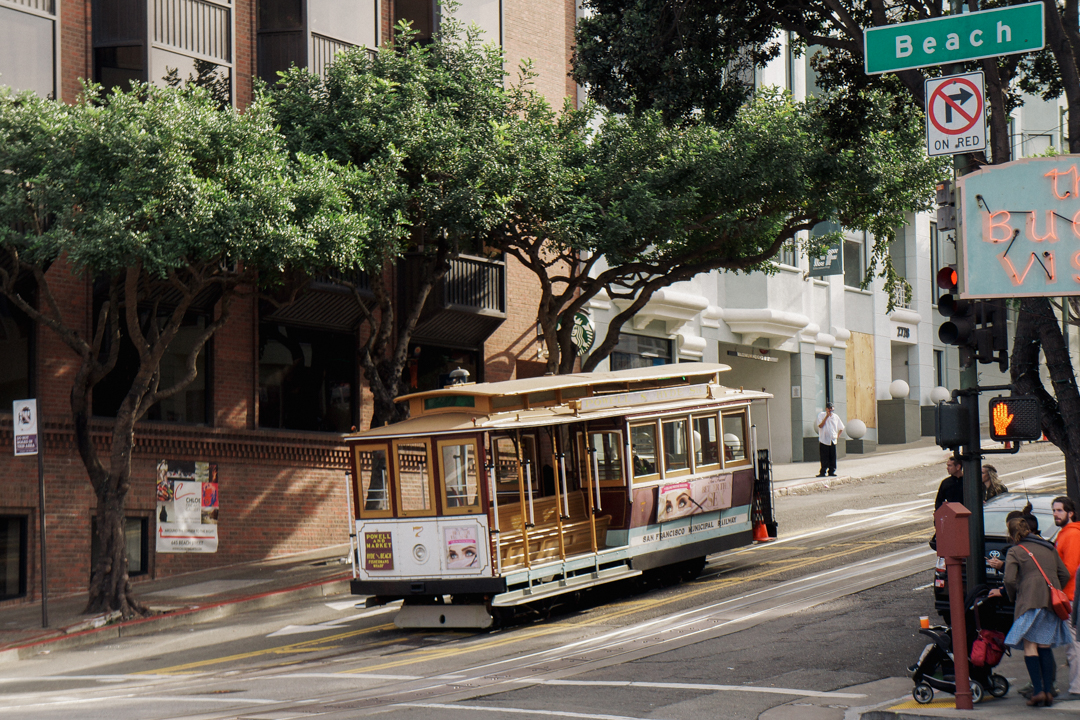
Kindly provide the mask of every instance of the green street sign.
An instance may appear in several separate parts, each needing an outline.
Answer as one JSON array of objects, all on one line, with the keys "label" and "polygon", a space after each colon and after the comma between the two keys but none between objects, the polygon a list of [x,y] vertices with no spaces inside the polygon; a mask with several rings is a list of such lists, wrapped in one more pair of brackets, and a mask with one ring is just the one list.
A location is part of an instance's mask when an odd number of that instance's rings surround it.
[{"label": "green street sign", "polygon": [[864,33],[864,48],[865,70],[867,74],[877,74],[1038,50],[1044,47],[1044,3],[1034,2],[1028,4],[912,22],[868,28]]}]

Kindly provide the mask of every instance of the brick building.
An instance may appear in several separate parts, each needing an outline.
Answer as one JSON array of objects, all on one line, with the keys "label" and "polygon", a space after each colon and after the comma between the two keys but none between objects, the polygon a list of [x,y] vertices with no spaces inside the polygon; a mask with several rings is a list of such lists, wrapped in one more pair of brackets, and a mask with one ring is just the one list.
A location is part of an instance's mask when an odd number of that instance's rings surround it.
[{"label": "brick building", "polygon": [[[128,547],[133,581],[347,543],[346,453],[340,434],[370,417],[370,405],[355,352],[361,328],[330,287],[324,287],[302,306],[279,312],[251,300],[239,301],[229,322],[201,353],[198,379],[182,393],[158,405],[138,427],[133,472],[136,481],[128,502]],[[423,36],[440,22],[440,9],[434,0],[0,0],[0,84],[72,101],[86,77],[110,87],[133,79],[159,82],[174,67],[181,78],[200,72],[216,78],[238,108],[251,101],[254,76],[272,80],[292,63],[321,73],[337,51],[353,46],[385,43],[397,18],[410,19]],[[43,447],[49,595],[84,592],[90,573],[96,500],[74,445],[68,396],[76,359],[51,331],[36,327],[0,298],[0,448],[13,447],[12,401],[37,397]],[[537,284],[531,274],[511,260],[461,256],[434,293],[414,338],[411,375],[418,388],[435,387],[455,368],[466,368],[475,380],[501,380],[541,373],[535,327]],[[533,59],[538,88],[556,108],[577,89],[567,77],[576,9],[568,0],[461,0],[458,15],[504,47],[511,70],[524,58]],[[8,449],[0,457],[0,603],[35,601],[41,593],[37,459],[14,456]],[[154,481],[163,466],[185,474],[196,464],[218,480],[217,550],[211,553],[165,553],[154,549],[160,519]],[[57,262],[48,273],[68,319],[86,333],[91,325],[95,299],[92,284]],[[109,442],[108,419],[119,403],[118,387],[107,378],[95,391],[96,441],[103,447]],[[193,332],[215,313],[210,304],[193,312],[188,322]],[[455,294],[456,285],[482,283],[483,293]],[[399,263],[398,281],[407,286],[410,262]],[[183,331],[175,341],[178,357],[186,340]],[[123,356],[113,374],[124,372]]]}]

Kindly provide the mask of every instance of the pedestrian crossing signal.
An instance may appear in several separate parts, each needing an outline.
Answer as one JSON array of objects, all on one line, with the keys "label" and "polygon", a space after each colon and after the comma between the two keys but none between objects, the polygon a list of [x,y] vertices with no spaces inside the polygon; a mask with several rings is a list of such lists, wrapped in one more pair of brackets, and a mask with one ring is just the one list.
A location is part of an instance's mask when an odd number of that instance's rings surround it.
[{"label": "pedestrian crossing signal", "polygon": [[991,438],[995,441],[1033,441],[1041,438],[1042,432],[1038,402],[1034,396],[1013,396],[1011,397],[997,397],[992,399],[989,404]]}]

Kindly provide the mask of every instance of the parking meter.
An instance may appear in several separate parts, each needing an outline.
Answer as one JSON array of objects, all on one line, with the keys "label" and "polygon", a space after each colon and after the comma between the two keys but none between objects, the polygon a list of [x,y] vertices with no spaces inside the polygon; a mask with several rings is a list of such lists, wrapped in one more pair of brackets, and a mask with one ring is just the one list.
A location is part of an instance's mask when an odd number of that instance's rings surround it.
[{"label": "parking meter", "polygon": [[970,554],[969,523],[971,512],[961,503],[949,502],[939,507],[934,515],[937,551],[938,555],[944,558],[946,563],[951,618],[956,690],[956,709],[973,709],[969,677],[963,583],[961,573],[964,561]]}]

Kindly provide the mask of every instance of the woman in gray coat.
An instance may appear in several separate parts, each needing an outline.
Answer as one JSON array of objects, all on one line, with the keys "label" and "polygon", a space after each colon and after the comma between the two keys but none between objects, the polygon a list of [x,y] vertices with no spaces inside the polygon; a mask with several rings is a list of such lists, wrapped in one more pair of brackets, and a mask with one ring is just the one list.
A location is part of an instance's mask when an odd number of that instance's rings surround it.
[{"label": "woman in gray coat", "polygon": [[[1051,693],[1055,667],[1052,647],[1068,644],[1069,640],[1065,624],[1050,608],[1050,596],[1047,580],[1060,590],[1069,581],[1070,575],[1052,544],[1032,534],[1026,521],[1022,517],[1007,521],[1008,539],[1013,546],[1008,552],[1005,564],[1004,588],[1015,605],[1013,625],[1005,640],[1006,645],[1016,648],[1023,647],[1025,661],[1032,683],[1032,694],[1027,704],[1031,706],[1051,706],[1053,702]],[[994,589],[989,595],[1001,597],[1001,589]]]}]

